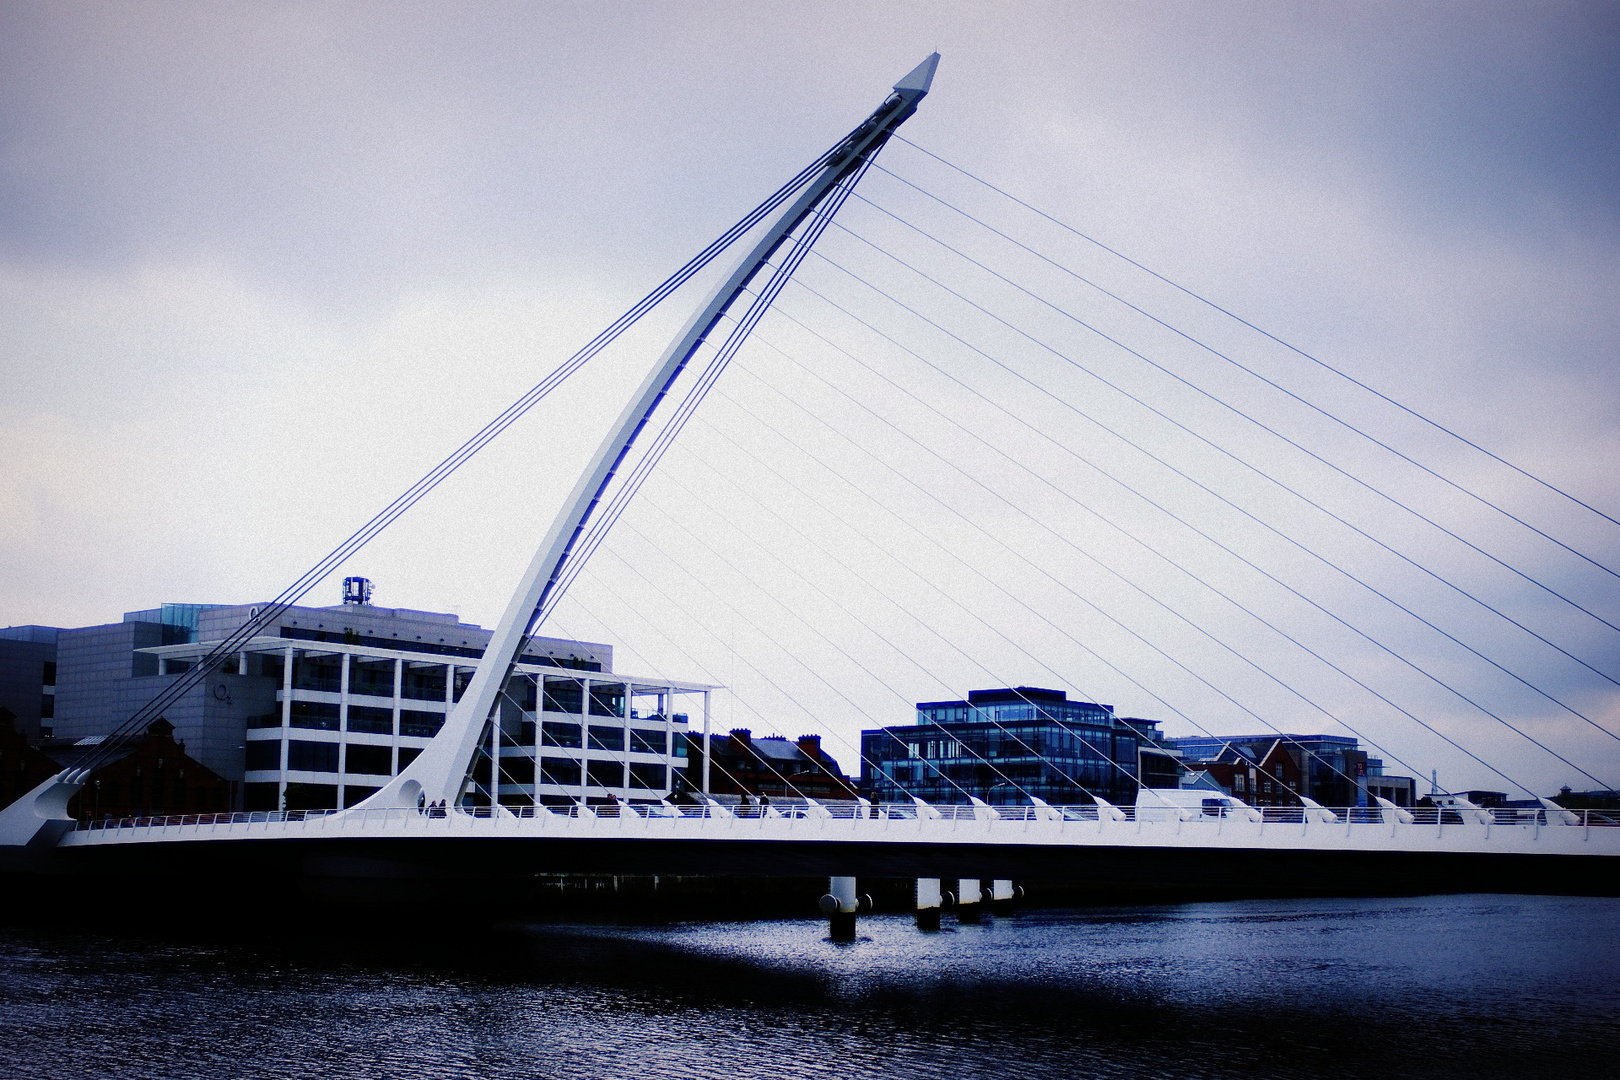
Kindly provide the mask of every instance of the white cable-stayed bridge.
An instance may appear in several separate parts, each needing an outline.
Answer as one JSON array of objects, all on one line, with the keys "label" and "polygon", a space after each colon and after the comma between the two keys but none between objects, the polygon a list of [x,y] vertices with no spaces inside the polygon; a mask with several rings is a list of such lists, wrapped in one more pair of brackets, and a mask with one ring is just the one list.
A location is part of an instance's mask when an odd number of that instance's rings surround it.
[{"label": "white cable-stayed bridge", "polygon": [[[854,876],[1021,880],[1337,892],[1477,889],[1615,892],[1620,817],[1568,810],[1542,797],[1548,770],[1595,789],[1615,789],[1620,598],[1615,519],[1583,500],[898,136],[930,88],[937,55],[900,81],[880,108],[353,535],[125,725],[137,731],[669,296],[733,259],[626,404],[537,549],[464,693],[429,748],[358,806],[329,813],[272,812],[78,824],[65,811],[94,761],[59,776],[4,811],[1,839],[23,873],[195,878],[202,874],[515,881],[543,873],[827,874],[839,911],[852,912]],[[1008,761],[966,748],[975,769],[996,777],[996,806],[934,762],[954,798],[829,806],[807,798],[743,812],[717,803],[553,807],[503,800],[498,767],[476,780],[474,761],[500,756],[495,711],[517,657],[539,627],[600,627],[663,670],[679,666],[749,690],[736,703],[768,728],[795,723],[823,732],[874,772],[851,727],[968,681],[1007,686],[1038,679],[1098,701],[1125,696],[1190,731],[1344,729],[1418,777],[1436,757],[1536,802],[1511,809],[1318,806],[1299,792],[1287,808],[1146,792],[1122,806],[1071,774],[1075,802],[1053,806],[1029,793]]]}]

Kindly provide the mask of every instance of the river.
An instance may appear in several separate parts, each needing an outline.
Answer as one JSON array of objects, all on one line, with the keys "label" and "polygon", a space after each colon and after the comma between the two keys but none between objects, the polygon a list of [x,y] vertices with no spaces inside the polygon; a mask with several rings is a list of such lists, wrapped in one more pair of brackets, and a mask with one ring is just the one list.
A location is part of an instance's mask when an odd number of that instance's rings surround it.
[{"label": "river", "polygon": [[9,927],[0,931],[0,1074],[16,1078],[320,1078],[772,1078],[1328,1078],[1620,1077],[1620,899],[1461,896],[1395,899],[1253,901],[1135,908],[1035,910],[924,934],[898,915],[863,918],[858,941],[835,945],[817,920],[627,925],[526,925],[459,936],[394,930],[373,935],[192,937],[171,929]]}]

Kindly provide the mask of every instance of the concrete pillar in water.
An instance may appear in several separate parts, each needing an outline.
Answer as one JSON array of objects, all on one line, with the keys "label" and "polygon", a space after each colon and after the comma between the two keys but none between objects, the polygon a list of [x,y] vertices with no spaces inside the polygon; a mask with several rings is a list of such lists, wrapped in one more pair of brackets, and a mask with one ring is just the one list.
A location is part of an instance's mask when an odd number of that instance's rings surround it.
[{"label": "concrete pillar in water", "polygon": [[957,917],[959,923],[979,923],[982,917],[982,903],[981,881],[977,879],[958,879],[957,900]]},{"label": "concrete pillar in water", "polygon": [[938,930],[940,926],[940,916],[942,904],[941,880],[936,878],[916,878],[915,903],[917,928],[925,930]]},{"label": "concrete pillar in water", "polygon": [[1017,893],[1011,880],[1003,879],[994,879],[992,883],[990,900],[992,913],[999,915],[1004,915],[1012,913]]},{"label": "concrete pillar in water", "polygon": [[856,878],[852,876],[835,876],[829,878],[829,892],[821,898],[820,907],[829,920],[830,937],[837,941],[847,941],[855,939],[856,915],[859,903],[856,891]]}]

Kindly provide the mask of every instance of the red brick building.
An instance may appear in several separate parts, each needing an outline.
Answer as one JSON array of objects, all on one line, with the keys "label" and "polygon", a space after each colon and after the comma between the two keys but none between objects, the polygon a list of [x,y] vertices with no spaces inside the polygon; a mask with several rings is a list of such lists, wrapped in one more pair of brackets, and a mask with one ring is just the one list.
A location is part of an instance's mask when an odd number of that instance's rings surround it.
[{"label": "red brick building", "polygon": [[61,766],[32,744],[18,728],[15,714],[8,708],[0,705],[0,807],[7,806],[61,770]]},{"label": "red brick building", "polygon": [[[174,814],[230,812],[233,808],[232,784],[185,753],[185,744],[174,739],[174,726],[161,717],[149,724],[144,734],[123,739],[90,775],[83,789],[69,804],[68,813],[83,820]],[[61,769],[102,749],[99,742],[80,740],[69,746],[45,748]]]},{"label": "red brick building", "polygon": [[1227,748],[1214,761],[1184,761],[1185,768],[1192,772],[1203,772],[1224,791],[1252,806],[1300,806],[1299,794],[1306,789],[1298,753],[1281,739],[1277,739],[1259,755],[1251,747],[1235,745]]},{"label": "red brick building", "polygon": [[[822,750],[819,736],[805,735],[792,742],[781,736],[753,737],[749,729],[733,729],[729,735],[712,737],[713,756],[708,787],[712,794],[790,799],[805,797],[820,800],[855,800],[858,796],[855,785],[841,770],[837,762]],[[688,750],[684,789],[694,792],[702,790],[703,760],[703,735],[687,734]]]}]

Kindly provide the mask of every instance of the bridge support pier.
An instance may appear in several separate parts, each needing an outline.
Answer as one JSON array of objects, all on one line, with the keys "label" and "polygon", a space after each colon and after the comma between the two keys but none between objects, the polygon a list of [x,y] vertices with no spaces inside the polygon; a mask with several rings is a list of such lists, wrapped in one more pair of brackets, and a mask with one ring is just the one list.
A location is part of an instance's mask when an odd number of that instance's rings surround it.
[{"label": "bridge support pier", "polygon": [[990,898],[992,913],[996,915],[1008,915],[1013,913],[1017,892],[1011,880],[1005,879],[993,879]]},{"label": "bridge support pier", "polygon": [[941,880],[937,878],[917,878],[915,893],[916,925],[921,930],[938,930],[940,926],[942,899]]},{"label": "bridge support pier", "polygon": [[957,879],[957,921],[961,924],[978,924],[982,918],[982,892],[980,879]]},{"label": "bridge support pier", "polygon": [[856,890],[856,878],[852,876],[835,876],[829,878],[829,892],[820,899],[821,910],[828,916],[830,936],[834,941],[853,941],[856,935],[856,921],[859,902]]}]

